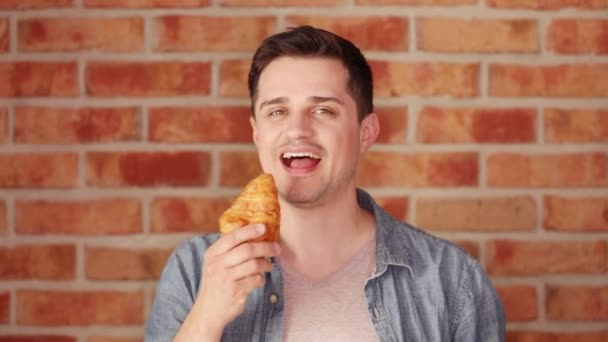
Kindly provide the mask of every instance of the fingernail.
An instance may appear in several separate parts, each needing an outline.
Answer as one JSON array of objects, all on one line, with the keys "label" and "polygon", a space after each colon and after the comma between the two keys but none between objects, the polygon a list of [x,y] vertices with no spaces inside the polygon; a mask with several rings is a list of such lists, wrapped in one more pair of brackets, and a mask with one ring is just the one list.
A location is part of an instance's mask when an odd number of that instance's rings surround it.
[{"label": "fingernail", "polygon": [[264,233],[265,231],[265,225],[261,224],[258,224],[256,227],[256,231],[259,233]]}]

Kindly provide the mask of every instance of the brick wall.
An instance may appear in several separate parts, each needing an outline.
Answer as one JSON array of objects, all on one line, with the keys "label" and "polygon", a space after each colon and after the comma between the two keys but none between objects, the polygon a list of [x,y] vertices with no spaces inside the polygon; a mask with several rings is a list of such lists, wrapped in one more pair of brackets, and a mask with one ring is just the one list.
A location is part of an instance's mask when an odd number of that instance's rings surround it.
[{"label": "brick wall", "polygon": [[479,259],[490,274],[507,308],[509,341],[608,341],[608,0],[4,0],[0,2],[0,341],[13,341],[16,335],[32,336],[19,341],[140,341],[156,283],[168,254],[178,242],[197,233],[216,230],[216,219],[244,183],[260,171],[250,138],[245,80],[249,57],[263,37],[291,25],[307,23],[329,28],[355,41],[365,50],[375,72],[377,105],[383,125],[379,143],[363,162],[360,182],[393,214],[455,241]]}]

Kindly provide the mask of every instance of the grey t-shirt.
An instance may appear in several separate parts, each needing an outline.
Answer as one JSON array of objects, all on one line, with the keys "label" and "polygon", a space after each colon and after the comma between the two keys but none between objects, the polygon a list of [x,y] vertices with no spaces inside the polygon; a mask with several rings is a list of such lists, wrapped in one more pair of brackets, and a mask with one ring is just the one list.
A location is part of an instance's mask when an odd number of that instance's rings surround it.
[{"label": "grey t-shirt", "polygon": [[310,279],[279,258],[278,261],[282,271],[283,281],[284,306],[283,317],[283,342],[290,342],[331,341],[336,342],[377,342],[378,339],[368,312],[364,288],[366,282],[373,274],[375,267],[375,238],[371,238],[356,254],[336,271],[322,279]]}]

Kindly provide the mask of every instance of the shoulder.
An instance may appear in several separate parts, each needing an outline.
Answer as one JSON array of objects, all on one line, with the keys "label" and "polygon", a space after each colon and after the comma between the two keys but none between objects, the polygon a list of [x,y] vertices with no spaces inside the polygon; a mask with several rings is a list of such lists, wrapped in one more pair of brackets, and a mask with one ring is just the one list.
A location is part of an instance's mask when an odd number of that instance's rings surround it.
[{"label": "shoulder", "polygon": [[[446,307],[450,313],[450,329],[453,333],[463,320],[481,319],[485,316],[489,317],[499,325],[504,321],[504,309],[496,291],[490,279],[477,260],[461,248],[448,240],[435,236],[409,224],[395,220],[389,231],[389,241],[399,241],[408,261],[407,265],[411,274],[412,284],[418,287],[428,289],[435,289],[437,295],[441,293],[446,299]],[[398,248],[396,244],[392,248]]]},{"label": "shoulder", "polygon": [[471,268],[476,270],[479,266],[475,259],[460,247],[450,241],[430,233],[411,224],[396,219],[379,206],[370,195],[361,191],[359,195],[359,202],[362,207],[370,211],[374,216],[377,229],[377,251],[380,262],[391,264],[407,266],[414,275],[417,273],[422,274],[433,268],[444,268],[448,269],[459,268]]},{"label": "shoulder", "polygon": [[426,259],[431,262],[440,266],[444,265],[451,267],[458,265],[465,268],[477,270],[480,266],[475,258],[462,248],[451,241],[432,234],[420,228],[407,223],[401,222],[400,228],[404,234],[408,236],[406,239],[409,243],[409,248],[415,259],[420,260]]},{"label": "shoulder", "polygon": [[201,235],[190,238],[178,244],[170,257],[168,261],[168,266],[178,267],[182,271],[189,273],[200,273],[200,271],[205,252],[213,243],[219,239],[219,233],[212,233],[214,234]]},{"label": "shoulder", "polygon": [[377,238],[378,257],[388,264],[406,266],[409,270],[414,279],[425,279],[429,276],[435,281],[439,281],[444,288],[465,290],[470,288],[473,293],[476,286],[486,287],[491,285],[485,272],[477,260],[456,244],[448,240],[428,232],[411,224],[396,219],[381,208],[369,197],[369,208],[374,214],[378,231]]},{"label": "shoulder", "polygon": [[[389,241],[399,242],[400,247],[407,253],[407,259],[414,273],[424,273],[429,267],[438,269],[442,275],[462,275],[463,271],[475,273],[483,272],[477,260],[459,246],[448,240],[429,233],[419,228],[407,223],[395,220],[389,229],[388,237]],[[397,248],[397,246],[391,246]]]},{"label": "shoulder", "polygon": [[402,239],[408,242],[406,247],[410,254],[411,268],[415,280],[428,285],[429,280],[441,287],[441,291],[448,296],[448,307],[451,312],[451,329],[455,330],[457,325],[466,317],[487,316],[492,318],[499,323],[504,320],[504,309],[496,291],[489,277],[478,261],[460,247],[445,239],[432,235],[407,223],[400,223],[396,229],[403,235]]},{"label": "shoulder", "polygon": [[172,252],[165,265],[155,291],[155,298],[146,323],[146,341],[171,341],[190,311],[200,287],[203,257],[207,248],[218,239],[218,234],[209,234],[190,238],[180,243]]},{"label": "shoulder", "polygon": [[205,251],[219,238],[219,234],[216,233],[212,234],[195,236],[183,241],[177,245],[167,261],[162,273],[159,287],[165,286],[174,287],[180,283],[187,289],[191,296],[195,295],[199,288],[203,261]]},{"label": "shoulder", "polygon": [[173,253],[176,258],[183,259],[193,259],[191,258],[199,259],[203,256],[205,252],[214,242],[218,240],[220,235],[217,233],[210,234],[200,235],[185,240],[178,244]]}]

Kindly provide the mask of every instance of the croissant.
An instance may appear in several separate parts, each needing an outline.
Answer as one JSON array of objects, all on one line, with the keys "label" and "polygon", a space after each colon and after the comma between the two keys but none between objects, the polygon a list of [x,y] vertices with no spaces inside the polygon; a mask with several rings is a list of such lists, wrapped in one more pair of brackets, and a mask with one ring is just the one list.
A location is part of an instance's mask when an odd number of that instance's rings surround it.
[{"label": "croissant", "polygon": [[264,223],[266,227],[265,234],[252,241],[277,241],[279,236],[280,216],[280,210],[278,201],[276,185],[271,174],[264,173],[250,181],[245,187],[229,208],[219,217],[220,232],[224,234],[248,224],[260,223]]}]

